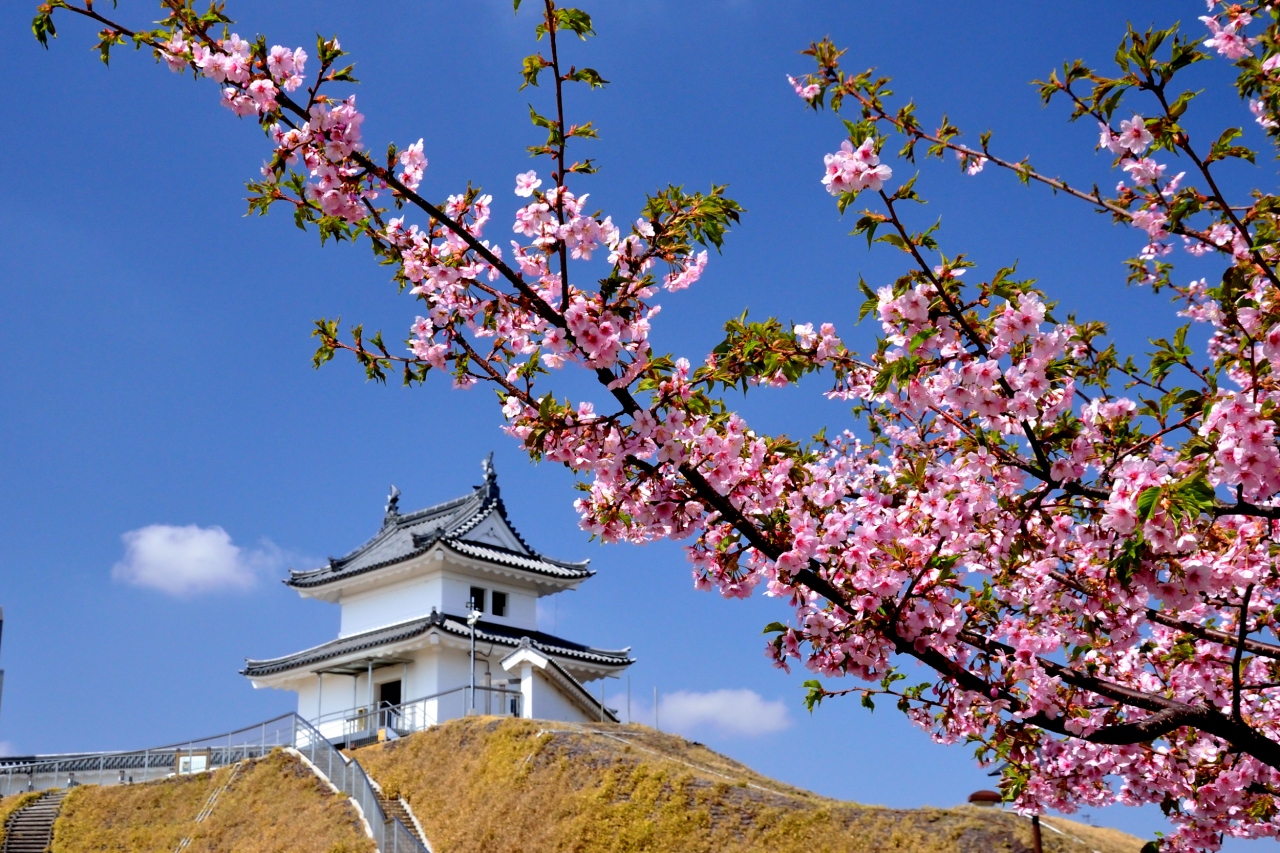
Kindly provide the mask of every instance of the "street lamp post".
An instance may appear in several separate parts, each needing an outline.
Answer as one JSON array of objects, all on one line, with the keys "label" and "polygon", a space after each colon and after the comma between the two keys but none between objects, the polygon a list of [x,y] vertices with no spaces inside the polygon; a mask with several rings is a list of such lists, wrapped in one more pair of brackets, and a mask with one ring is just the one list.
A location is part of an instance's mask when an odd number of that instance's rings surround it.
[{"label": "street lamp post", "polygon": [[470,706],[468,714],[473,715],[477,714],[476,699],[476,623],[482,614],[477,608],[475,599],[471,598],[468,602],[469,611],[467,619],[471,634],[470,639]]}]

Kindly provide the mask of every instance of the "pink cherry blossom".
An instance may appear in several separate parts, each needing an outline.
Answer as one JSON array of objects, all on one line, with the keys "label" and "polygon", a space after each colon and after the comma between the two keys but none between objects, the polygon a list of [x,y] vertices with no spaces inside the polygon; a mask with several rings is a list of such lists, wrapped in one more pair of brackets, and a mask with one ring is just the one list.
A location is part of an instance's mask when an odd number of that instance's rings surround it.
[{"label": "pink cherry blossom", "polygon": [[1145,120],[1140,116],[1134,115],[1132,119],[1120,121],[1120,130],[1117,136],[1117,144],[1125,149],[1129,150],[1134,156],[1140,156],[1152,142],[1154,138],[1146,128]]},{"label": "pink cherry blossom", "polygon": [[519,196],[528,197],[532,195],[534,190],[542,185],[542,181],[538,177],[535,171],[531,170],[516,176],[516,185],[515,194]]},{"label": "pink cherry blossom", "polygon": [[1166,169],[1165,164],[1160,164],[1149,158],[1141,158],[1139,159],[1124,159],[1121,163],[1122,169],[1128,174],[1135,185],[1140,186],[1153,184],[1162,176]]},{"label": "pink cherry blossom", "polygon": [[824,156],[825,174],[822,181],[832,195],[839,195],[846,192],[858,192],[865,189],[879,190],[892,175],[891,167],[881,164],[875,149],[875,140],[869,137],[855,149],[848,140],[843,142],[840,151]]},{"label": "pink cherry blossom", "polygon": [[410,190],[416,190],[422,180],[428,161],[423,152],[424,141],[421,137],[417,142],[407,147],[398,154],[397,161],[404,168],[397,176],[401,182]]},{"label": "pink cherry blossom", "polygon": [[1234,61],[1252,54],[1251,47],[1257,43],[1257,39],[1245,37],[1239,30],[1250,22],[1251,18],[1246,12],[1231,20],[1224,28],[1215,16],[1203,16],[1199,19],[1210,29],[1211,37],[1204,41],[1205,46],[1216,50],[1219,55]]},{"label": "pink cherry blossom", "polygon": [[788,75],[787,79],[793,88],[797,96],[805,100],[812,100],[820,94],[821,88],[818,84],[810,82],[804,85],[794,77]]}]

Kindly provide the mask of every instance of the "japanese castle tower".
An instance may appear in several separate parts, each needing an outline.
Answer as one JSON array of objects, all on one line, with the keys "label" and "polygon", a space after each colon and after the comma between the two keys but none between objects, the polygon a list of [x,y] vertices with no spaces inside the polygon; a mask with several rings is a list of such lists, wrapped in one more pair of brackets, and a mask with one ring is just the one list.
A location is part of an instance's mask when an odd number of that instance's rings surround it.
[{"label": "japanese castle tower", "polygon": [[298,693],[298,714],[313,723],[332,741],[401,734],[472,713],[572,721],[617,720],[585,684],[618,673],[634,662],[627,649],[604,651],[538,631],[535,606],[538,598],[573,589],[594,574],[587,564],[551,559],[532,549],[511,523],[501,498],[491,456],[483,463],[484,482],[467,495],[408,514],[398,512],[399,491],[392,487],[381,529],[362,546],[316,570],[292,571],[285,583],[304,597],[336,603],[341,607],[341,630],[336,640],[279,658],[247,661],[243,672],[255,686],[290,690]]}]

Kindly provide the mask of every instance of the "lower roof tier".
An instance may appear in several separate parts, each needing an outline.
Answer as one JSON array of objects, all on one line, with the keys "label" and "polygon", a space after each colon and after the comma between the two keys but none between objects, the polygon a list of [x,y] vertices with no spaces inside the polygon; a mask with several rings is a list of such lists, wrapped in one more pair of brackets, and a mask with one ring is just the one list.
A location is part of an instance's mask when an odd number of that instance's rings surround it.
[{"label": "lower roof tier", "polygon": [[[251,678],[271,677],[293,671],[331,671],[332,667],[350,662],[351,657],[395,651],[394,647],[429,636],[433,631],[452,639],[470,640],[471,630],[464,617],[443,614],[433,610],[431,615],[340,638],[287,656],[264,660],[247,659],[241,674]],[[546,633],[479,620],[476,624],[476,642],[516,648],[525,637],[534,648],[572,668],[576,662],[592,670],[616,670],[625,668],[636,661],[630,655],[630,648],[615,650],[598,649],[569,641]]]}]

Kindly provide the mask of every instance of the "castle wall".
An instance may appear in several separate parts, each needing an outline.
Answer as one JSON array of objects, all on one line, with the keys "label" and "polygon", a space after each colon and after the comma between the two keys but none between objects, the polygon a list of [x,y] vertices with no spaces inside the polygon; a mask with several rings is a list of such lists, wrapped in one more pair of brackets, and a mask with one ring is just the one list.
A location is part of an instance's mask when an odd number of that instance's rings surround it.
[{"label": "castle wall", "polygon": [[[426,575],[410,578],[341,598],[341,622],[339,636],[343,637],[427,616],[433,609],[457,616],[465,616],[473,585],[486,589],[485,620],[536,631],[536,594],[531,590],[511,583],[505,578],[451,568],[448,562],[440,561],[441,568]],[[496,590],[507,594],[507,611],[503,617],[493,615],[492,594]]]}]

